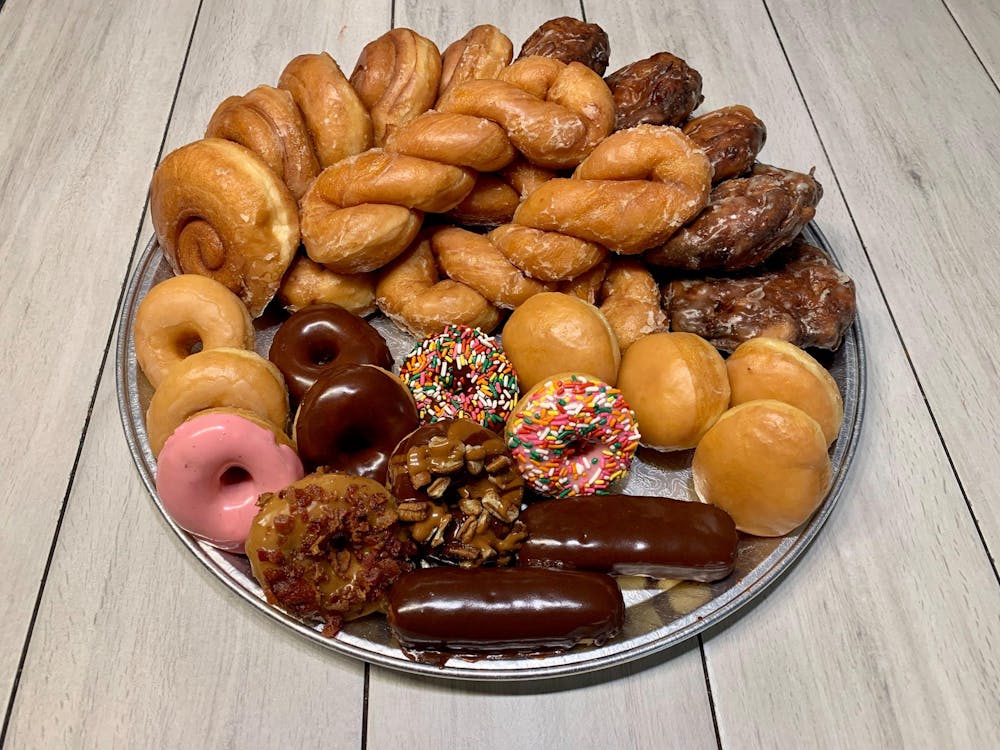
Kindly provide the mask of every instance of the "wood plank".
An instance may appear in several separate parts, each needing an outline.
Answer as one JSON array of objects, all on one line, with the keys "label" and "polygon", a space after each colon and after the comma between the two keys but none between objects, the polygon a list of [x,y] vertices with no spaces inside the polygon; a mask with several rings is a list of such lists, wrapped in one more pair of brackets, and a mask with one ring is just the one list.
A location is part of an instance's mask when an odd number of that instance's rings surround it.
[{"label": "wood plank", "polygon": [[[842,501],[816,543],[778,587],[745,614],[706,635],[705,651],[723,747],[985,747],[997,735],[998,643],[1000,612],[996,583],[867,260],[763,6],[743,4],[738,12],[722,12],[707,4],[681,1],[666,7],[588,9],[588,17],[604,26],[615,40],[632,31],[638,47],[648,52],[664,47],[682,55],[705,76],[705,110],[735,102],[749,104],[769,126],[768,142],[761,157],[764,162],[802,170],[814,165],[827,190],[816,219],[856,282],[870,359],[867,423]],[[817,75],[815,91],[830,103],[821,116],[814,110],[822,131],[858,120],[833,112],[849,84],[835,85],[842,61],[825,59],[822,89]],[[834,166],[869,164],[873,156],[858,135],[853,142],[866,153],[836,153]],[[928,217],[913,216],[912,232],[930,231]],[[810,29],[829,23],[819,9],[812,10]],[[877,174],[880,194],[896,188]],[[868,247],[882,245],[879,232]]]},{"label": "wood plank", "polygon": [[[995,85],[1000,84],[1000,6],[991,0],[949,0],[947,7],[964,35],[972,46],[977,56],[990,75]],[[969,68],[970,72],[975,68]]]},{"label": "wood plank", "polygon": [[112,2],[95,6],[86,2],[66,2],[57,14],[43,4],[11,1],[0,12],[0,209],[0,260],[4,291],[0,299],[0,395],[5,406],[0,428],[1,511],[17,532],[4,534],[0,560],[8,582],[0,607],[0,691],[5,703],[13,682],[98,374],[145,196],[146,186],[168,113],[197,5],[194,0],[167,6]]},{"label": "wood plank", "polygon": [[[359,747],[365,673],[363,665],[302,641],[232,596],[190,555],[160,518],[137,474],[123,438],[114,393],[114,361],[105,370],[9,724],[9,747],[128,746]],[[231,93],[242,93],[263,81],[274,83],[285,63],[299,52],[327,49],[352,66],[360,46],[389,27],[391,4],[331,10],[325,2],[298,3],[292,10],[265,1],[254,4],[204,0],[166,142],[168,150],[200,136],[216,104]],[[166,116],[159,119],[159,133],[141,156],[141,179],[112,189],[114,200],[135,199],[133,215],[137,221]],[[117,285],[125,272],[127,251],[112,270]],[[141,232],[142,246],[151,233],[148,218]],[[172,95],[180,61],[172,67]],[[333,727],[315,717],[337,717]]]},{"label": "wood plank", "polygon": [[[1000,380],[1000,352],[990,340],[1000,328],[1000,263],[995,263],[1000,216],[982,201],[1000,193],[1000,141],[996,137],[1000,103],[994,83],[982,71],[957,27],[939,3],[927,1],[916,4],[897,3],[894,12],[882,3],[821,3],[775,8],[774,18],[825,145],[837,168],[838,178],[926,395],[994,559],[1000,554],[1000,507],[994,500],[1000,493],[1000,416],[992,407]],[[936,65],[933,79],[922,73],[927,60],[948,61],[948,65]],[[908,20],[903,28],[894,19],[905,13]]]}]

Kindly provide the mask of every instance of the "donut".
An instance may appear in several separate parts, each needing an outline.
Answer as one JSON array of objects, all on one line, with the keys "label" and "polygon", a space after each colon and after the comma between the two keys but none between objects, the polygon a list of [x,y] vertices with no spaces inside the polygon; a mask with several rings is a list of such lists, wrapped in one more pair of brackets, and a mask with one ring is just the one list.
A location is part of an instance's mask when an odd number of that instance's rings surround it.
[{"label": "donut", "polygon": [[478,329],[459,325],[448,325],[441,334],[423,340],[410,352],[400,368],[400,376],[414,396],[421,422],[433,422],[443,419],[467,419],[496,431],[502,428],[517,401],[519,392],[517,378],[510,362],[495,340]]},{"label": "donut", "polygon": [[524,526],[518,519],[523,493],[523,482],[514,466],[503,439],[494,432],[468,419],[449,419],[422,426],[401,441],[390,459],[387,486],[398,501],[401,521],[426,555],[440,561],[470,568],[485,563],[508,564],[526,536]]},{"label": "donut", "polygon": [[613,483],[626,475],[639,445],[639,435],[635,415],[619,390],[586,374],[566,373],[544,381],[533,388],[523,397],[508,420],[506,430],[507,445],[526,484],[541,495],[560,497],[609,493]]},{"label": "donut", "polygon": [[168,437],[186,420],[198,412],[215,407],[230,407],[243,409],[259,416],[276,427],[283,428],[287,421],[289,408],[287,390],[281,373],[274,365],[254,352],[229,348],[216,348],[192,354],[174,367],[153,394],[146,415],[146,427],[150,449],[157,457]]},{"label": "donut", "polygon": [[377,366],[365,364],[347,364],[322,374],[303,396],[295,416],[293,430],[300,457],[308,468],[322,467],[385,482],[389,457],[400,440],[419,426],[416,406],[413,397],[397,376]]},{"label": "donut", "polygon": [[316,304],[297,311],[280,326],[275,334],[268,356],[283,374],[291,396],[298,401],[324,371],[346,364],[372,364],[389,370],[392,366],[392,357],[385,341],[379,332],[362,318],[337,305],[329,304]]},{"label": "donut", "polygon": [[170,435],[158,457],[156,473],[156,489],[165,509],[178,525],[193,535],[220,549],[241,554],[252,522],[257,512],[256,501],[262,493],[276,491],[301,478],[304,473],[302,465],[287,436],[279,429],[251,413],[237,409],[217,408],[200,412],[184,422]]},{"label": "donut", "polygon": [[133,331],[135,351],[139,366],[154,389],[158,388],[170,369],[193,352],[194,348],[200,346],[201,350],[223,347],[253,350],[255,343],[254,328],[247,308],[237,296],[219,282],[207,277],[194,274],[185,274],[169,278],[151,288],[137,308]]},{"label": "donut", "polygon": [[305,621],[323,623],[323,635],[333,637],[344,623],[383,608],[385,595],[398,578],[413,567],[407,558],[414,553],[414,544],[406,539],[398,524],[395,499],[382,486],[373,480],[332,473],[313,473],[279,491],[260,496],[260,510],[252,523],[245,547],[253,575],[260,584],[268,602]]}]

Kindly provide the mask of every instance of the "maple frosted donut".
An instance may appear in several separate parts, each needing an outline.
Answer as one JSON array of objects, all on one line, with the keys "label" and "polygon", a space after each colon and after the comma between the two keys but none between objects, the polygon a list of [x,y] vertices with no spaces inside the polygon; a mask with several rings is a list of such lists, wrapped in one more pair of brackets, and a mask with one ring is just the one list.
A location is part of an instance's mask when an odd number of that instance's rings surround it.
[{"label": "maple frosted donut", "polygon": [[253,350],[255,339],[253,324],[247,308],[239,298],[222,284],[210,278],[194,274],[185,274],[169,278],[151,288],[138,306],[133,331],[136,356],[140,367],[155,390],[172,367],[190,355],[195,346],[200,345],[202,350],[223,347]]},{"label": "maple frosted donut", "polygon": [[612,484],[628,473],[639,443],[639,434],[634,414],[619,390],[585,374],[567,373],[546,380],[534,387],[521,400],[506,424],[507,445],[525,482],[539,494],[558,497],[608,493]]},{"label": "maple frosted donut", "polygon": [[501,430],[518,399],[519,389],[516,375],[512,365],[497,342],[479,329],[460,325],[449,325],[439,334],[417,344],[404,361],[399,375],[413,394],[422,423],[448,419],[468,419],[495,431]]},{"label": "maple frosted donut", "polygon": [[220,549],[241,554],[253,520],[258,510],[256,503],[261,493],[278,491],[303,477],[303,467],[287,436],[273,425],[249,412],[237,409],[216,408],[200,412],[184,422],[170,435],[158,457],[156,476],[157,493],[170,516],[186,531]]}]

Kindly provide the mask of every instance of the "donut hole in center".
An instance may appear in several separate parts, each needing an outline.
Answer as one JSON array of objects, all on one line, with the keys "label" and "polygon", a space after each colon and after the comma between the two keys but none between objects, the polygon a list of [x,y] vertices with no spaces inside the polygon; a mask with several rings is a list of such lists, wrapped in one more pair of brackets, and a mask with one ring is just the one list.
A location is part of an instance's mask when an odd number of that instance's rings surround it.
[{"label": "donut hole in center", "polygon": [[224,488],[234,487],[251,481],[251,475],[246,469],[240,466],[230,466],[223,471],[219,478],[220,485]]},{"label": "donut hole in center", "polygon": [[315,343],[310,346],[307,353],[309,361],[316,367],[323,367],[336,359],[340,353],[339,349],[334,342],[324,341],[325,342]]},{"label": "donut hole in center", "polygon": [[196,332],[192,331],[187,333],[179,338],[177,342],[177,352],[183,358],[202,351],[204,347],[202,338]]},{"label": "donut hole in center", "polygon": [[359,431],[343,432],[339,437],[336,444],[339,452],[345,454],[355,454],[367,451],[371,448],[372,442],[366,435]]}]

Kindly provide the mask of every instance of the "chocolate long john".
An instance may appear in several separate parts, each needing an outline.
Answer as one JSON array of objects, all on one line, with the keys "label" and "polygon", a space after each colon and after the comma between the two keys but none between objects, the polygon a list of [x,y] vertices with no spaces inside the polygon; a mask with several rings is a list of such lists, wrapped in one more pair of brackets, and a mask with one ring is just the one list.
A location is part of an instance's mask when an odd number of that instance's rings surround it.
[{"label": "chocolate long john", "polygon": [[403,576],[390,591],[388,598],[388,623],[403,649],[413,656],[429,653],[512,656],[563,650],[581,643],[600,644],[615,636],[623,627],[624,605],[621,593],[613,579],[603,574],[590,572],[527,568],[476,568],[470,569],[437,567],[413,571]]},{"label": "chocolate long john", "polygon": [[735,562],[738,537],[733,520],[725,511],[709,504],[643,496],[601,495],[542,501],[531,506],[520,515],[530,534],[518,554],[518,565],[599,571],[619,574],[707,581],[719,580],[732,572]]}]

